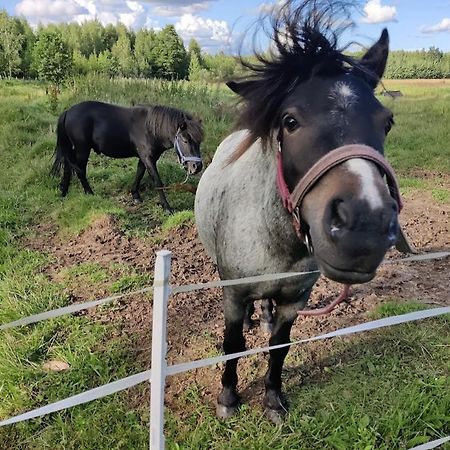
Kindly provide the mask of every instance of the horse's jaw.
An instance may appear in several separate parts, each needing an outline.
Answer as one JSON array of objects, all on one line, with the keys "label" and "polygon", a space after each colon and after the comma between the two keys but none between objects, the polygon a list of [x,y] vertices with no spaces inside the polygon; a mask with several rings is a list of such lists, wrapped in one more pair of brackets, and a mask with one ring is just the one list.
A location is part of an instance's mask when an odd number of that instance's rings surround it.
[{"label": "horse's jaw", "polygon": [[345,284],[360,284],[365,283],[370,281],[374,278],[376,274],[376,270],[367,272],[359,272],[361,271],[343,269],[334,267],[330,264],[316,255],[315,258],[320,271],[325,277],[333,281]]}]

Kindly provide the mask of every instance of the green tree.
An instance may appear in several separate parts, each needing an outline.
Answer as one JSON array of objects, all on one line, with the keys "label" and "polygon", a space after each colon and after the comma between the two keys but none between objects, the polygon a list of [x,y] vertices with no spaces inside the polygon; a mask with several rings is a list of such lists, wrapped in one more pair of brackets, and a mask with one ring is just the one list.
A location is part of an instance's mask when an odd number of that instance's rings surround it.
[{"label": "green tree", "polygon": [[239,70],[241,70],[239,62],[233,57],[229,55],[224,54],[222,51],[214,55],[205,55],[205,65],[207,69],[211,72],[213,78],[220,80],[230,78],[239,74]]},{"label": "green tree", "polygon": [[0,71],[7,76],[11,77],[20,71],[21,62],[21,58],[20,54],[22,50],[22,45],[24,38],[20,33],[17,24],[14,19],[9,17],[6,11],[0,11]]},{"label": "green tree", "polygon": [[190,81],[196,81],[208,78],[208,72],[205,68],[204,70],[201,65],[198,57],[196,53],[192,53],[190,57],[190,62],[188,72],[188,77]]},{"label": "green tree", "polygon": [[204,67],[204,63],[202,55],[201,48],[199,44],[196,39],[191,39],[188,46],[188,54],[190,62],[194,54],[195,56],[196,54],[199,63],[201,67]]},{"label": "green tree", "polygon": [[81,26],[80,50],[83,55],[88,58],[92,55],[98,56],[100,53],[106,49],[105,42],[105,31],[101,23],[97,20],[93,20],[84,22]]},{"label": "green tree", "polygon": [[20,57],[21,61],[20,68],[21,75],[25,77],[35,77],[37,73],[33,73],[32,68],[32,59],[33,49],[36,39],[32,29],[26,20],[21,18],[14,18],[18,30],[20,34],[23,38],[22,43],[22,47],[20,53]]},{"label": "green tree", "polygon": [[177,33],[173,25],[166,25],[156,36],[155,45],[153,54],[157,70],[157,75],[163,78],[171,79],[186,78],[188,67],[188,58],[186,50],[181,39]]},{"label": "green tree", "polygon": [[40,78],[50,83],[51,89],[57,92],[60,86],[70,73],[72,66],[72,56],[68,45],[63,40],[60,32],[43,30],[38,33],[38,39],[35,45],[33,53],[33,64]]},{"label": "green tree", "polygon": [[117,42],[112,46],[111,53],[112,57],[117,61],[118,69],[118,75],[124,76],[126,77],[135,75],[135,64],[132,49],[131,40],[125,28],[125,32],[122,30],[119,31],[119,36]]},{"label": "green tree", "polygon": [[156,39],[156,34],[153,30],[141,29],[136,33],[134,52],[136,63],[139,73],[139,75],[146,77],[150,77],[154,75],[156,69],[154,59],[154,53],[153,55]]},{"label": "green tree", "polygon": [[109,24],[105,27],[104,34],[104,46],[105,50],[107,50],[111,51],[111,50],[113,46],[117,41],[119,36],[118,32],[115,26],[111,24]]}]

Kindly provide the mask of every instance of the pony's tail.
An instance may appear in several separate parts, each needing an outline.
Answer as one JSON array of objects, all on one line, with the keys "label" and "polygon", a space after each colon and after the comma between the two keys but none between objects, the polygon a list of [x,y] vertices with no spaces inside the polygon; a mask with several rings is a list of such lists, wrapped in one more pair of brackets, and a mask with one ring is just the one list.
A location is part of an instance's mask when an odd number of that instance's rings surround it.
[{"label": "pony's tail", "polygon": [[70,164],[69,161],[69,153],[72,146],[71,142],[66,132],[65,127],[65,123],[66,115],[67,111],[64,111],[59,117],[57,127],[57,139],[55,151],[54,155],[55,159],[50,172],[51,176],[56,177],[60,175],[62,169],[66,164]]}]

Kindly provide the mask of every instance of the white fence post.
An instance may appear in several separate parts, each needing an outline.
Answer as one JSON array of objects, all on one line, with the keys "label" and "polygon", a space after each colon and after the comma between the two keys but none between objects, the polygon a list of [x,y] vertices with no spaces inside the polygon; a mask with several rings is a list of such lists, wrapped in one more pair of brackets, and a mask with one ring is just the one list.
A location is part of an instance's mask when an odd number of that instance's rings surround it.
[{"label": "white fence post", "polygon": [[154,288],[152,332],[152,351],[151,374],[150,428],[150,450],[164,450],[164,395],[166,371],[167,364],[166,357],[167,346],[166,333],[167,305],[170,293],[170,288],[169,283],[171,264],[171,252],[166,250],[158,251],[155,265]]}]

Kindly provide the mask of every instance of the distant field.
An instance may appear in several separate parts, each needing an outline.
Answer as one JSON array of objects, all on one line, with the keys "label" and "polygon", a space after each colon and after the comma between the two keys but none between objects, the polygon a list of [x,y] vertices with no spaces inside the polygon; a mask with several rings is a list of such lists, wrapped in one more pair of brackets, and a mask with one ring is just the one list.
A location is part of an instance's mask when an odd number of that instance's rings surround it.
[{"label": "distant field", "polygon": [[[128,191],[134,176],[137,161],[113,160],[92,155],[87,173],[96,196],[85,196],[75,178],[66,199],[59,198],[58,181],[48,176],[55,144],[55,125],[59,112],[82,99],[98,99],[122,104],[143,103],[162,103],[187,109],[203,119],[206,135],[202,153],[211,158],[221,139],[231,130],[236,113],[233,95],[220,84],[126,80],[111,81],[96,77],[78,80],[62,92],[57,112],[50,111],[44,86],[36,82],[0,81],[0,323],[56,307],[149,285],[153,279],[148,252],[175,235],[181,248],[183,236],[192,236],[193,194],[169,190],[169,200],[179,212],[171,217],[162,212],[153,189],[146,185],[141,206],[132,204]],[[225,423],[216,420],[209,400],[220,376],[216,367],[206,381],[200,375],[172,401],[175,407],[167,412],[167,441],[169,449],[274,449],[401,450],[450,433],[450,323],[447,317],[325,345],[291,352],[286,377],[292,409],[285,426],[273,427],[262,417],[260,406],[246,405],[238,417]],[[118,303],[97,313],[64,318],[0,333],[0,418],[4,418],[146,369],[148,334],[132,334],[126,328],[126,305]],[[433,204],[437,220],[416,225],[412,216],[408,222],[415,233],[422,226],[431,238],[445,228],[450,206],[450,80],[385,80],[386,89],[402,91],[401,98],[378,97],[394,112],[396,124],[387,140],[386,153],[400,177],[401,190],[418,207]],[[141,450],[148,448],[148,425],[147,390],[142,386],[121,394],[24,424],[0,428],[0,450],[101,450],[118,449]],[[107,264],[99,257],[61,267],[61,261],[75,259],[82,232],[99,224],[113,224],[122,244],[150,250],[132,260]],[[188,343],[181,350],[190,355],[217,353],[219,339],[202,315],[197,322],[205,324],[205,329],[180,330]],[[421,294],[384,299],[377,308],[366,307],[359,317],[381,317],[423,308]],[[184,181],[184,174],[169,151],[159,165],[163,180],[169,184]],[[257,389],[265,362],[262,357],[246,366],[242,387]],[[444,264],[430,274],[428,265],[410,277],[420,287],[430,275],[444,283],[449,271]],[[71,369],[62,373],[45,371],[42,365],[50,360],[66,361]],[[152,297],[133,300],[148,314]],[[186,228],[168,232],[183,223]],[[220,301],[215,314],[220,318]],[[118,257],[124,248],[117,246]]]}]

